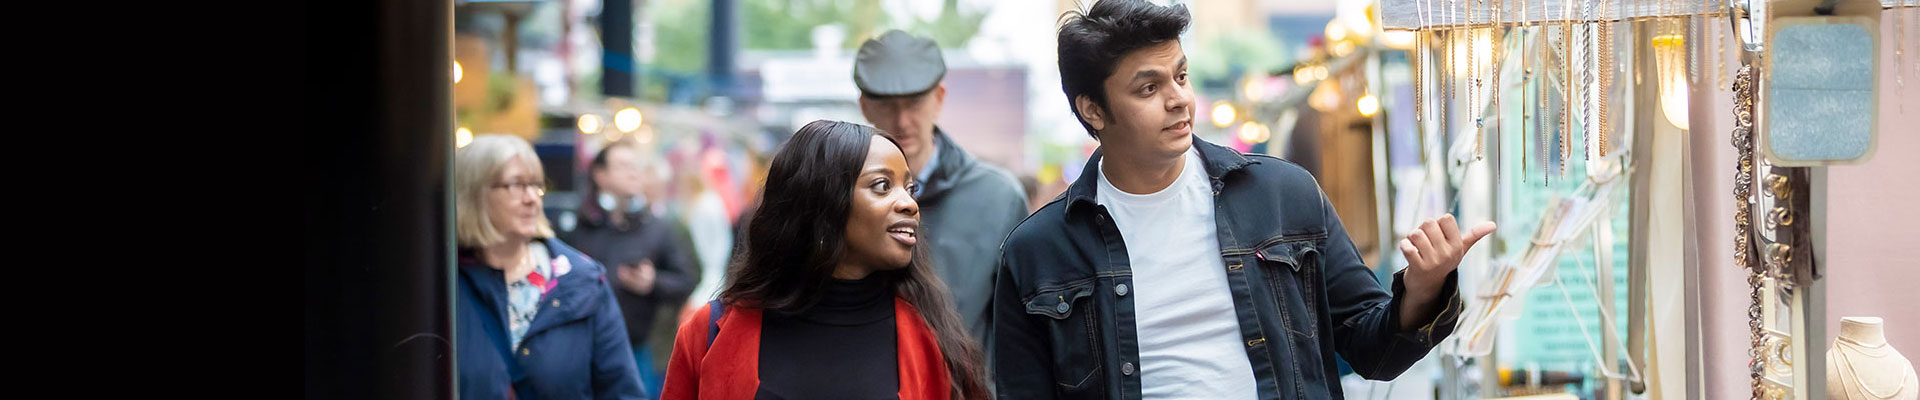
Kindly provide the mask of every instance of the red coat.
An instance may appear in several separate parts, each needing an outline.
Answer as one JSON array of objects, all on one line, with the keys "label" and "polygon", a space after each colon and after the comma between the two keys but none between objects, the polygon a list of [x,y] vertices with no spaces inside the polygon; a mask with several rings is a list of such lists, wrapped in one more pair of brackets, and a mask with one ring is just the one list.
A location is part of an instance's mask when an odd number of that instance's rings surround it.
[{"label": "red coat", "polygon": [[[751,400],[757,391],[759,366],[758,359],[762,321],[760,309],[728,307],[718,322],[719,331],[710,347],[707,343],[709,306],[702,306],[679,328],[670,360],[661,400],[719,399],[724,400]],[[899,397],[903,400],[948,400],[952,388],[950,375],[934,334],[915,308],[903,299],[895,297],[896,340],[899,377]]]}]

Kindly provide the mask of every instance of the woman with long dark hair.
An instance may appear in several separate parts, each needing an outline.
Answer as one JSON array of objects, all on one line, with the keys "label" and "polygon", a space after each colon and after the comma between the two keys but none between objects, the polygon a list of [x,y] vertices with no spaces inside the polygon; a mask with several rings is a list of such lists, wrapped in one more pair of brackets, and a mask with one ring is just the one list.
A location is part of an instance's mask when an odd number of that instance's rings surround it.
[{"label": "woman with long dark hair", "polygon": [[664,399],[831,398],[844,399],[987,399],[981,351],[962,325],[944,285],[930,267],[927,246],[919,246],[919,209],[911,195],[914,183],[903,153],[888,135],[869,126],[817,120],[801,128],[772,159],[760,207],[748,224],[744,254],[733,262],[720,298],[699,311],[678,332],[663,394]]}]

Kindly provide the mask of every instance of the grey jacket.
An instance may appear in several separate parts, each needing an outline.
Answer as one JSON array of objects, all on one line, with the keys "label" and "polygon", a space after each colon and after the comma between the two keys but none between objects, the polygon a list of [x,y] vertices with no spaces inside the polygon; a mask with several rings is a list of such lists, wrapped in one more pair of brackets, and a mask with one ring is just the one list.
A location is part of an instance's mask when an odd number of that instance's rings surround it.
[{"label": "grey jacket", "polygon": [[1026,195],[1016,179],[1005,170],[976,160],[960,148],[936,126],[935,135],[939,156],[917,200],[926,237],[932,242],[933,267],[949,287],[959,314],[976,340],[984,344],[993,292],[993,274],[998,262],[999,247],[1006,235],[1028,215]]}]

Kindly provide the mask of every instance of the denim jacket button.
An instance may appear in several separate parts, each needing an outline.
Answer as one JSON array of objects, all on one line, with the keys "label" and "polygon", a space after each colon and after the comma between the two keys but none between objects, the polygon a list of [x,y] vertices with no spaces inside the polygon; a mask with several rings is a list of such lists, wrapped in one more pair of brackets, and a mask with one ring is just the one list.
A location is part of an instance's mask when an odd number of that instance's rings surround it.
[{"label": "denim jacket button", "polygon": [[1067,303],[1059,303],[1055,308],[1056,311],[1060,313],[1067,313],[1070,309],[1070,305]]},{"label": "denim jacket button", "polygon": [[1129,293],[1129,289],[1127,285],[1123,283],[1115,285],[1115,291],[1118,296],[1125,296]]},{"label": "denim jacket button", "polygon": [[1123,374],[1129,376],[1133,375],[1135,371],[1135,367],[1132,363],[1128,362],[1129,363],[1123,363],[1121,370]]}]

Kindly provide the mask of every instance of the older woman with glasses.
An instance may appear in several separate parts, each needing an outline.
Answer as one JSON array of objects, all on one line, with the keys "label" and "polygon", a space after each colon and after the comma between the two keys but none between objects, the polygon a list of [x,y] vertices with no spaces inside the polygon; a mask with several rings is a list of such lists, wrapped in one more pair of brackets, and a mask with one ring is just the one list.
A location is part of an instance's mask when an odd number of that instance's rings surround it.
[{"label": "older woman with glasses", "polygon": [[459,249],[455,295],[459,394],[466,399],[555,398],[639,399],[643,394],[621,312],[599,264],[555,238],[542,207],[545,183],[542,167],[530,144],[514,136],[482,135],[455,153],[456,239]]}]

